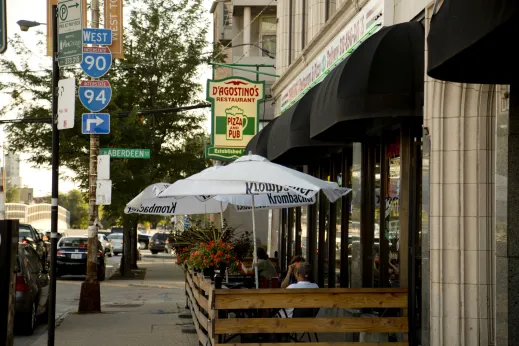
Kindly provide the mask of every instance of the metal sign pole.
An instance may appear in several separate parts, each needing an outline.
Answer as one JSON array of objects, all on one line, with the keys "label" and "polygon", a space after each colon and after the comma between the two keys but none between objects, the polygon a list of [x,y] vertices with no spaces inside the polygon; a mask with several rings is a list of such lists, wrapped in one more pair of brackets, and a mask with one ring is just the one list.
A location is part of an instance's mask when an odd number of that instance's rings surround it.
[{"label": "metal sign pole", "polygon": [[57,6],[53,4],[52,9],[53,46],[52,66],[53,68],[52,79],[52,180],[51,203],[51,252],[50,275],[51,279],[50,286],[49,306],[48,311],[49,316],[48,321],[48,346],[54,346],[55,332],[56,285],[56,264],[58,224],[58,202],[59,180],[59,134],[57,126],[58,108],[58,87],[59,77],[58,54],[58,33]]}]

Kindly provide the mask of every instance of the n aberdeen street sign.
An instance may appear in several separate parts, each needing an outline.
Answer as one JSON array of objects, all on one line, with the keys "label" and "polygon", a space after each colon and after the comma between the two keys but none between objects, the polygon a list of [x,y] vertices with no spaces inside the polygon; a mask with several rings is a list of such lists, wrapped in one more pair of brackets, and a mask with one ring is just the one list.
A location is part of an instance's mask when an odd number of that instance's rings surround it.
[{"label": "n aberdeen street sign", "polygon": [[83,53],[82,48],[82,0],[58,0],[58,42],[59,58],[58,63],[60,67],[78,64],[82,62],[82,57]]},{"label": "n aberdeen street sign", "polygon": [[112,158],[116,158],[137,159],[150,159],[151,154],[149,149],[134,149],[114,148],[101,148],[101,155],[108,155]]}]

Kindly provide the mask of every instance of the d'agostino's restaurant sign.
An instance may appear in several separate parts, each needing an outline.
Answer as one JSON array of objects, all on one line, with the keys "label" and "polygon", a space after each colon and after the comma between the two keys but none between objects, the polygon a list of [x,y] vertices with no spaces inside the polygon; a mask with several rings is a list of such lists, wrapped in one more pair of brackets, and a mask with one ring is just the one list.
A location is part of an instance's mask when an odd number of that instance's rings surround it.
[{"label": "d'agostino's restaurant sign", "polygon": [[212,106],[211,127],[211,145],[206,148],[206,157],[212,159],[228,161],[233,160],[243,155],[245,148],[251,139],[255,136],[258,131],[258,119],[260,106],[261,102],[264,98],[264,81],[256,82],[240,77],[231,77],[226,79],[216,80],[208,80],[207,85],[207,100],[211,102]]},{"label": "d'agostino's restaurant sign", "polygon": [[325,50],[309,63],[305,69],[284,89],[281,95],[281,101],[280,114],[295,103],[311,88],[323,80],[326,75],[356,48],[363,41],[381,28],[383,22],[384,0],[372,0],[357,13],[337,36],[326,46]]}]

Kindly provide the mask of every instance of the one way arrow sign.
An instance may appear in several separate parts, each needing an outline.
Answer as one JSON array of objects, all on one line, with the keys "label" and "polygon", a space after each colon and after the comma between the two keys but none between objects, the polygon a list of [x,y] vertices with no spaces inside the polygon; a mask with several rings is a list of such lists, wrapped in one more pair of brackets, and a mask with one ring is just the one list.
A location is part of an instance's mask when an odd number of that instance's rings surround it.
[{"label": "one way arrow sign", "polygon": [[92,124],[95,124],[94,128],[95,127],[96,127],[104,122],[105,121],[98,116],[94,116],[96,117],[93,119],[87,119],[87,125],[86,123],[87,129],[86,131],[91,132],[92,130]]},{"label": "one way arrow sign", "polygon": [[110,134],[110,115],[107,113],[86,113],[82,115],[82,134]]}]

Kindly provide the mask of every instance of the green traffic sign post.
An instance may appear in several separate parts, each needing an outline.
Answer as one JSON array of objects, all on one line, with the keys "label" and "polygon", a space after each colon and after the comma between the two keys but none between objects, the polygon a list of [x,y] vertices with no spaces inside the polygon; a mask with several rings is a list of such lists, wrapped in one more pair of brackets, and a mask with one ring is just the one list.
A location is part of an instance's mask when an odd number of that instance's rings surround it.
[{"label": "green traffic sign post", "polygon": [[82,0],[58,0],[58,38],[59,60],[58,62],[60,67],[74,65],[82,62],[83,58],[82,27]]},{"label": "green traffic sign post", "polygon": [[103,155],[108,155],[112,158],[135,159],[150,159],[151,153],[150,149],[136,149],[114,148],[102,148],[100,154]]},{"label": "green traffic sign post", "polygon": [[6,0],[0,0],[0,54],[4,53],[6,51],[7,47],[7,26],[6,5]]}]

